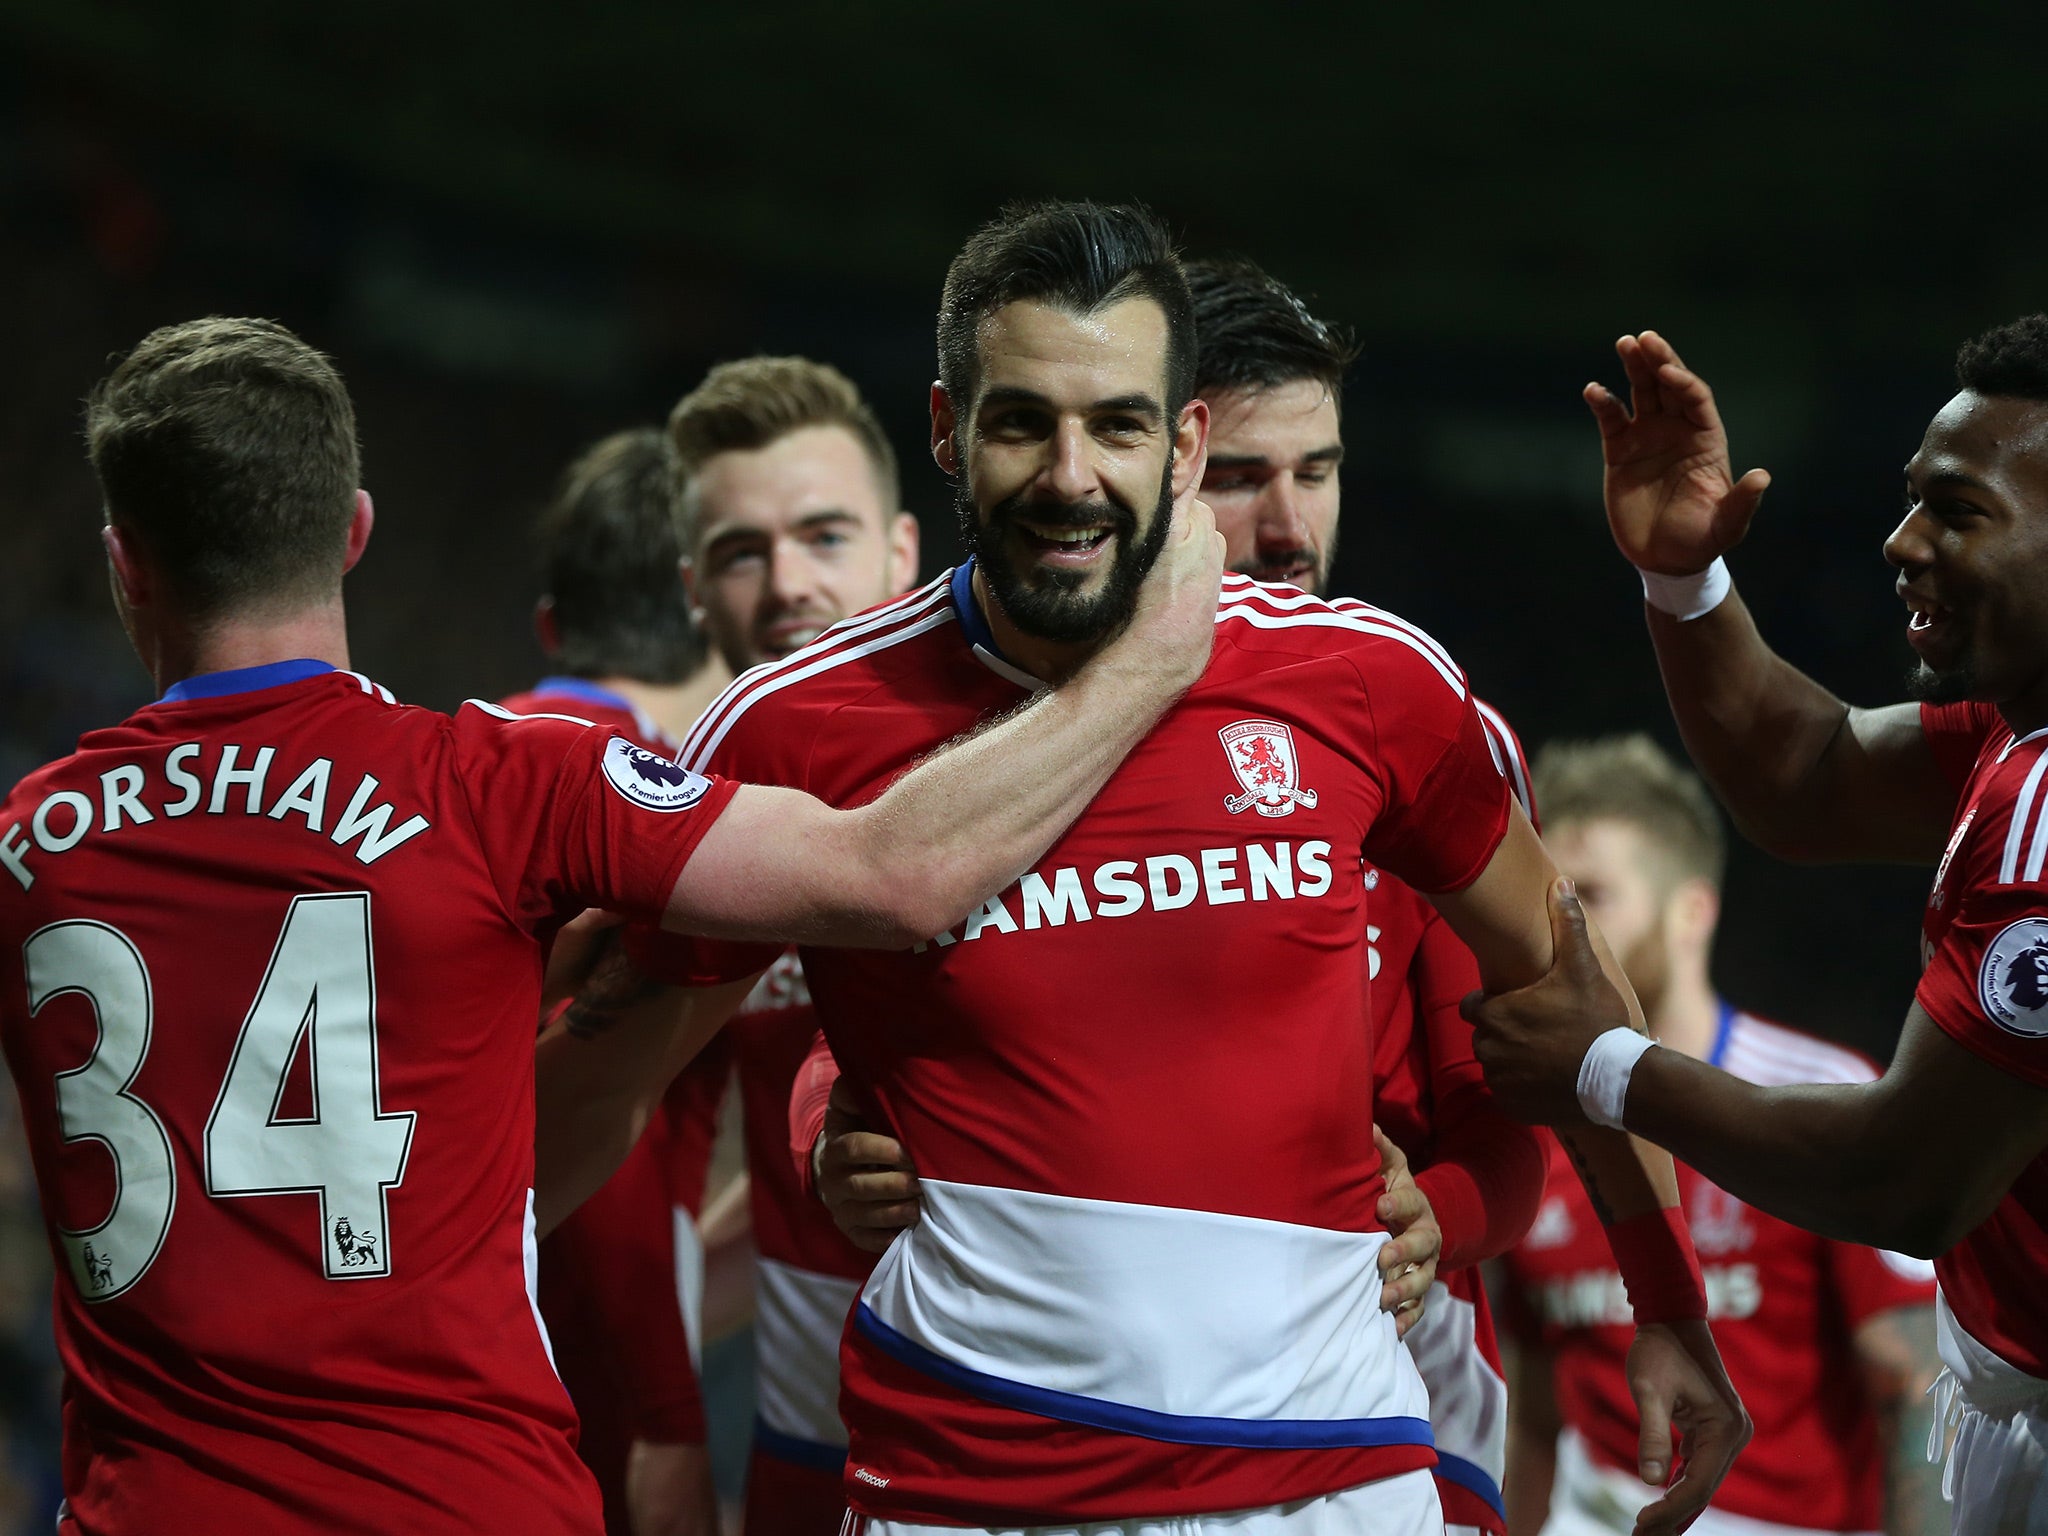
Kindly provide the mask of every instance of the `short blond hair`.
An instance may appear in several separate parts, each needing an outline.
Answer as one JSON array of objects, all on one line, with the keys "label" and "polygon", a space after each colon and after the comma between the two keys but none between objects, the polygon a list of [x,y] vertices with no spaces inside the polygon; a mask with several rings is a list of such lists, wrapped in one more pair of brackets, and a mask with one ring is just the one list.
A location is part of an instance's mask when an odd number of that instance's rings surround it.
[{"label": "short blond hair", "polygon": [[1566,823],[1601,819],[1622,821],[1636,827],[1657,850],[1664,854],[1682,878],[1701,878],[1720,888],[1726,863],[1726,838],[1722,820],[1709,791],[1697,775],[1678,764],[1647,735],[1636,733],[1586,740],[1549,742],[1538,754],[1534,766],[1534,794],[1548,829],[1554,831]]},{"label": "short blond hair", "polygon": [[694,504],[689,488],[704,464],[718,453],[762,449],[796,430],[817,426],[838,426],[854,436],[869,460],[885,511],[893,512],[901,505],[897,458],[873,410],[852,380],[831,365],[796,356],[756,356],[713,366],[699,386],[679,401],[669,417],[668,430],[677,458],[686,545],[694,540]]}]

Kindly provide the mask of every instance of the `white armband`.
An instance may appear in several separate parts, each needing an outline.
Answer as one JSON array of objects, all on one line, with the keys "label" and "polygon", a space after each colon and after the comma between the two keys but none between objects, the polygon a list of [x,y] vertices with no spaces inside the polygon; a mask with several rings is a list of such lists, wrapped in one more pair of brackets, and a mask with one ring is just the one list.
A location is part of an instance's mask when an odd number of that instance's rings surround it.
[{"label": "white armband", "polygon": [[1614,1027],[1597,1036],[1583,1057],[1577,1081],[1577,1097],[1586,1116],[1596,1124],[1623,1130],[1623,1112],[1632,1072],[1641,1056],[1657,1042],[1627,1027]]},{"label": "white armband", "polygon": [[1732,579],[1724,561],[1718,558],[1708,568],[1696,574],[1685,576],[1668,576],[1637,568],[1643,584],[1645,602],[1683,622],[1695,619],[1713,611],[1732,591]]}]

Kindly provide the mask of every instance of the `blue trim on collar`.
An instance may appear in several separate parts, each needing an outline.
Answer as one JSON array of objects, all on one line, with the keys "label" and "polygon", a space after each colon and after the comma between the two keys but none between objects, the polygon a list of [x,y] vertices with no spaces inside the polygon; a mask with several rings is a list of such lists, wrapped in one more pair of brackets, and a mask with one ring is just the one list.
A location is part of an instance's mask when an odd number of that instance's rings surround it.
[{"label": "blue trim on collar", "polygon": [[1434,1444],[1429,1421],[1407,1415],[1338,1420],[1300,1419],[1240,1419],[1172,1414],[998,1378],[948,1360],[909,1339],[886,1324],[862,1301],[853,1313],[853,1329],[891,1358],[960,1392],[1014,1410],[1104,1430],[1178,1444],[1269,1449],[1314,1449]]},{"label": "blue trim on collar", "polygon": [[838,1474],[843,1473],[847,1457],[847,1447],[806,1440],[777,1430],[757,1415],[754,1425],[755,1446],[758,1451],[783,1462],[822,1473]]},{"label": "blue trim on collar", "polygon": [[337,670],[332,664],[318,659],[300,658],[250,667],[197,674],[175,683],[165,691],[158,702],[167,703],[207,699],[280,686]]},{"label": "blue trim on collar", "polygon": [[1717,998],[1718,1024],[1714,1043],[1708,1059],[1710,1065],[1720,1069],[1731,1037],[1732,1027],[1737,1011],[1727,1000]]},{"label": "blue trim on collar", "polygon": [[616,693],[598,686],[586,679],[567,676],[549,676],[541,679],[534,685],[532,692],[537,695],[555,694],[568,696],[633,715],[637,713],[631,701]]},{"label": "blue trim on collar", "polygon": [[1015,666],[1000,648],[974,594],[972,582],[977,560],[970,556],[955,569],[950,582],[951,595],[961,627],[970,647],[980,647],[1008,665]]}]

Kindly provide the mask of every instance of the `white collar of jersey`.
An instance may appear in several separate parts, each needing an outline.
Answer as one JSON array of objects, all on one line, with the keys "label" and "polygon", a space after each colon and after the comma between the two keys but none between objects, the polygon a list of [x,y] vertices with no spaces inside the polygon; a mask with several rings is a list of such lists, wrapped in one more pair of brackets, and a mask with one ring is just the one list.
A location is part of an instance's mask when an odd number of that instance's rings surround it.
[{"label": "white collar of jersey", "polygon": [[1003,655],[973,591],[972,581],[975,564],[975,557],[970,557],[952,572],[949,584],[956,615],[975,658],[991,671],[1022,688],[1034,693],[1048,689],[1049,684],[1019,667]]},{"label": "white collar of jersey", "polygon": [[2023,737],[2017,737],[1999,753],[1998,761],[2002,762],[2014,751],[2020,747],[2048,735],[2048,726],[2034,731]]}]

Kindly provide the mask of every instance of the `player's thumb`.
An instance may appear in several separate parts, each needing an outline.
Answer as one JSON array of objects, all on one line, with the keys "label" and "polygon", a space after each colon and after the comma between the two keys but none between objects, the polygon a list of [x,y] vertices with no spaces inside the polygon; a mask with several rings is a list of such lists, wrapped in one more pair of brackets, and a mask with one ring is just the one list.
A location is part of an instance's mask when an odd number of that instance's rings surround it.
[{"label": "player's thumb", "polygon": [[1588,930],[1586,913],[1576,891],[1575,882],[1566,877],[1559,877],[1552,885],[1548,894],[1548,907],[1554,950],[1553,968],[1582,979],[1601,970]]},{"label": "player's thumb", "polygon": [[1741,476],[1723,500],[1714,519],[1718,539],[1723,549],[1731,548],[1745,536],[1772,479],[1769,472],[1761,468],[1753,468]]},{"label": "player's thumb", "polygon": [[1662,1487],[1668,1483],[1673,1461],[1673,1440],[1671,1428],[1672,1403],[1664,1390],[1652,1383],[1632,1376],[1629,1387],[1638,1407],[1640,1426],[1638,1452],[1638,1474],[1646,1484]]}]

